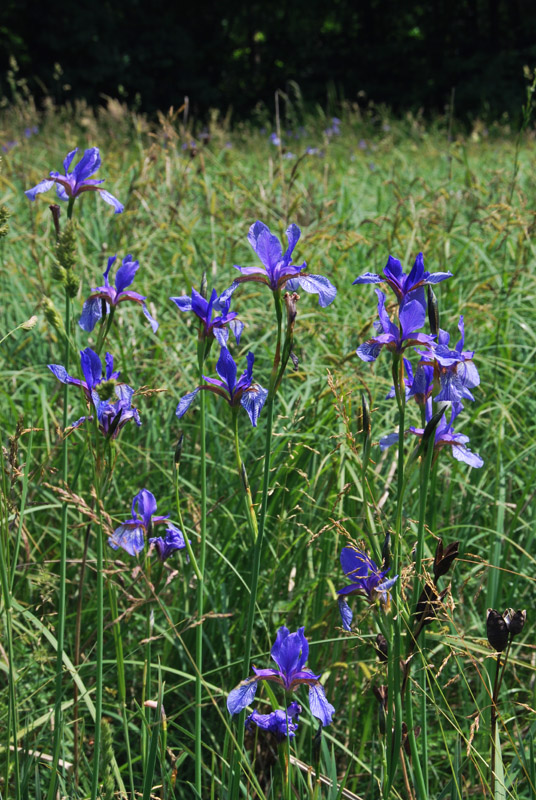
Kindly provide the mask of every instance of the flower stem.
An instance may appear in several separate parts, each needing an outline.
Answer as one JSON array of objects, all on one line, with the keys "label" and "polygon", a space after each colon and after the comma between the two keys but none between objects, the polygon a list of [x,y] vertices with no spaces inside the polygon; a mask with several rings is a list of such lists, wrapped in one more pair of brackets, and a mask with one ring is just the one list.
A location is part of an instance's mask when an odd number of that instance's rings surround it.
[{"label": "flower stem", "polygon": [[[64,641],[65,634],[66,598],[67,570],[67,503],[62,503],[60,530],[60,551],[59,560],[60,564],[59,581],[58,615],[56,636],[57,642],[55,683],[54,720],[53,757],[50,782],[47,795],[47,800],[53,800],[56,794],[57,776],[57,770],[60,756],[62,733],[62,713],[61,709]],[[62,485],[66,487],[68,479],[68,438],[65,432],[68,426],[68,385],[66,382],[63,393],[63,430],[61,472]],[[67,291],[65,297],[65,344],[64,365],[67,373],[69,369],[70,343],[70,322],[71,302]]]},{"label": "flower stem", "polygon": [[[280,361],[282,322],[282,304],[280,291],[273,292],[276,313],[277,327],[277,339],[266,404],[266,427],[261,506],[257,532],[253,549],[248,612],[245,637],[244,656],[241,668],[244,675],[248,675],[250,668],[254,620],[265,525],[270,475],[271,449],[273,422],[273,406],[278,384],[278,373]],[[239,752],[242,752],[244,737],[243,713],[239,718],[237,738]],[[235,797],[234,792],[236,788],[236,769],[231,769],[231,784],[230,797]]]},{"label": "flower stem", "polygon": [[94,417],[95,441],[95,452],[93,460],[94,468],[94,480],[98,526],[96,534],[96,629],[97,633],[96,648],[96,670],[95,723],[93,767],[91,790],[91,800],[96,800],[99,786],[99,774],[101,743],[101,731],[103,688],[103,652],[104,630],[104,587],[103,564],[103,527],[101,503],[102,492],[103,456],[100,452],[99,441],[100,434],[97,416],[95,412]]},{"label": "flower stem", "polygon": [[258,535],[258,526],[245,465],[241,458],[238,425],[238,407],[232,407],[235,452],[238,474],[243,490],[244,504],[249,525],[253,544],[256,542]]},{"label": "flower stem", "polygon": [[9,740],[11,731],[13,738],[13,762],[15,793],[16,800],[21,800],[18,740],[16,677],[14,665],[14,657],[12,627],[12,589],[9,578],[8,523],[8,499],[6,481],[6,470],[2,468],[2,493],[0,511],[0,579],[3,599],[5,618],[5,639],[8,661],[8,676],[9,698],[8,721],[6,735],[7,748],[6,759],[5,788],[5,796],[7,800],[10,777]]},{"label": "flower stem", "polygon": [[[195,786],[198,796],[202,798],[202,682],[203,660],[203,627],[202,623],[204,607],[204,578],[206,554],[207,510],[206,449],[206,392],[200,392],[200,457],[201,511],[199,567],[199,577],[197,591],[197,604],[198,624],[196,628],[196,640],[195,644],[196,662],[195,707]],[[198,344],[198,360],[199,384],[203,382],[203,368],[205,357],[205,339],[200,329]]]},{"label": "flower stem", "polygon": [[[393,782],[399,760],[399,754],[402,738],[402,722],[401,669],[400,665],[401,655],[402,600],[401,595],[401,579],[394,584],[392,593],[393,613],[391,617],[392,645],[389,649],[388,688],[389,699],[387,721],[388,746],[387,750],[388,770],[384,796],[387,797]],[[404,460],[405,404],[404,363],[400,354],[396,354],[393,359],[392,369],[396,400],[398,407],[398,422],[399,426],[397,480],[397,502],[396,525],[393,540],[393,574],[400,574],[400,550],[402,534],[402,515],[405,490]]]}]

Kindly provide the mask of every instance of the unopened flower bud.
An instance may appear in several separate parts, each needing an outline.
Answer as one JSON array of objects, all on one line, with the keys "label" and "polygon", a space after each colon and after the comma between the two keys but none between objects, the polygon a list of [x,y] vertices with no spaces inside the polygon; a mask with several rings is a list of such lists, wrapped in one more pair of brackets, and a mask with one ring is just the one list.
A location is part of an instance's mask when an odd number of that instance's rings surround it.
[{"label": "unopened flower bud", "polygon": [[363,393],[361,397],[361,410],[360,427],[363,433],[365,441],[369,440],[371,435],[371,420],[369,403],[366,394]]},{"label": "unopened flower bud", "polygon": [[486,625],[488,642],[495,651],[500,653],[506,648],[509,636],[509,632],[507,624],[503,616],[493,609],[488,609]]},{"label": "unopened flower bud", "polygon": [[427,285],[428,313],[430,331],[432,335],[437,335],[439,330],[439,317],[438,302],[434,292],[430,284]]},{"label": "unopened flower bud", "polygon": [[181,459],[184,435],[181,431],[176,447],[175,446],[174,461],[175,465],[179,464]]},{"label": "unopened flower bud", "polygon": [[207,297],[207,277],[206,272],[203,272],[201,281],[200,290],[200,294],[205,300]]}]

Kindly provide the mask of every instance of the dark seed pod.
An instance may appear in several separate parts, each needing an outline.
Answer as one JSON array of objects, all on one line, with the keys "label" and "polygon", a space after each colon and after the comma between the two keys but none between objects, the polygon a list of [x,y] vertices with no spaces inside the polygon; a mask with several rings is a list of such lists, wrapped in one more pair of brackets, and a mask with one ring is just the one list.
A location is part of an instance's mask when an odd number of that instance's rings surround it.
[{"label": "dark seed pod", "polygon": [[487,614],[487,622],[486,622],[488,642],[495,651],[501,653],[506,647],[509,636],[509,632],[507,624],[503,616],[493,609],[488,609]]},{"label": "dark seed pod", "polygon": [[510,634],[516,635],[522,632],[526,619],[526,610],[518,610],[514,612],[513,609],[509,609],[505,612],[504,617]]},{"label": "dark seed pod", "polygon": [[375,649],[378,657],[381,662],[387,662],[388,658],[388,645],[387,640],[383,634],[378,633],[376,639],[376,645]]},{"label": "dark seed pod", "polygon": [[457,541],[450,544],[443,551],[443,543],[441,539],[438,539],[433,567],[434,577],[434,581],[436,584],[440,577],[448,573],[453,562],[458,557],[459,549],[459,542]]}]

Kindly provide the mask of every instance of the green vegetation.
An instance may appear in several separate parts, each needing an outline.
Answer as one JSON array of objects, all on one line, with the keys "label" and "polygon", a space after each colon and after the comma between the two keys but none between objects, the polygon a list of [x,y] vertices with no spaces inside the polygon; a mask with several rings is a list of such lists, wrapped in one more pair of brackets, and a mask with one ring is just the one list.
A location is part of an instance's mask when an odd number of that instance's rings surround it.
[{"label": "green vegetation", "polygon": [[[536,798],[534,755],[536,672],[534,655],[536,423],[536,201],[533,130],[520,139],[499,124],[462,134],[445,119],[426,126],[415,116],[396,122],[379,110],[365,116],[343,109],[340,135],[326,136],[330,120],[310,117],[300,135],[291,109],[281,127],[282,147],[270,144],[269,133],[245,127],[230,132],[216,115],[205,140],[185,128],[182,114],[162,115],[156,126],[111,100],[106,111],[49,109],[39,120],[30,104],[5,111],[0,121],[3,141],[19,142],[2,155],[0,202],[9,212],[7,235],[1,239],[0,418],[4,451],[0,557],[4,563],[0,631],[0,797],[45,797],[49,788],[56,666],[56,633],[62,508],[67,518],[66,597],[61,751],[58,767],[61,797],[89,798],[92,783],[97,642],[96,541],[130,516],[131,498],[145,486],[177,524],[173,460],[179,435],[184,432],[178,485],[184,532],[198,554],[201,518],[199,403],[179,422],[174,413],[178,399],[197,385],[197,325],[168,300],[201,285],[202,275],[221,292],[238,274],[232,266],[256,263],[246,237],[251,222],[262,219],[279,237],[293,221],[303,230],[295,261],[330,278],[339,291],[334,304],[320,310],[314,296],[301,293],[295,330],[296,369],[288,368],[274,405],[271,474],[252,649],[254,666],[265,668],[278,627],[304,628],[311,645],[308,665],[319,674],[337,714],[320,741],[302,689],[297,697],[304,709],[290,753],[297,797],[379,797],[384,755],[375,687],[386,683],[384,667],[377,657],[375,617],[386,612],[354,596],[354,633],[343,632],[335,593],[346,581],[338,561],[346,540],[383,543],[396,518],[396,447],[381,453],[376,441],[396,428],[396,404],[384,398],[393,382],[386,358],[368,366],[355,356],[356,346],[370,336],[377,305],[371,287],[351,285],[362,272],[381,272],[390,252],[408,268],[421,250],[429,272],[450,270],[454,277],[436,287],[442,325],[456,342],[458,316],[464,314],[467,349],[473,350],[482,383],[465,409],[462,429],[486,464],[476,471],[442,451],[428,499],[423,569],[430,573],[436,538],[460,542],[460,555],[442,586],[450,587],[415,654],[410,680],[414,727],[431,798],[491,797],[490,761],[491,697],[496,661],[486,639],[486,609],[527,609],[527,624],[512,646],[498,709],[495,797]],[[108,800],[133,786],[142,798],[195,798],[196,650],[198,583],[193,566],[181,552],[148,572],[144,561],[110,549],[104,538],[104,636],[100,795]],[[226,712],[226,695],[245,676],[243,666],[252,542],[235,461],[231,415],[227,406],[206,393],[207,530],[203,614],[201,796],[279,797],[277,752],[260,733],[244,738],[251,763],[241,762],[241,789],[229,776],[230,762],[238,773],[239,722]],[[115,446],[115,469],[100,479],[102,509],[95,504],[90,425],[69,433],[69,480],[62,485],[63,390],[45,365],[64,362],[63,287],[58,281],[51,192],[30,203],[22,192],[43,179],[75,147],[100,147],[106,188],[126,205],[119,216],[89,191],[76,206],[78,294],[71,301],[71,374],[78,375],[76,351],[97,342],[75,324],[91,288],[100,285],[108,256],[130,254],[141,263],[135,286],[161,325],[155,335],[136,306],[120,305],[107,343],[123,379],[134,387],[143,427],[125,427]],[[236,361],[255,351],[255,379],[267,387],[276,333],[271,298],[263,285],[248,283],[232,302],[246,326]],[[412,551],[418,532],[419,480],[412,476],[402,511],[401,588],[411,600]],[[261,500],[265,420],[255,429],[240,415],[240,445],[257,511]],[[372,409],[372,493],[362,484],[359,411],[363,391]],[[412,768],[409,757],[395,775],[391,797],[411,797]],[[68,422],[85,414],[84,400],[74,386],[68,394]],[[122,642],[126,693],[124,709],[114,636]],[[270,711],[271,685],[259,687],[255,707]],[[39,132],[25,139],[24,128],[39,124]],[[406,426],[421,423],[408,409]],[[325,776],[318,786],[308,765]],[[16,729],[20,749],[9,750]]]}]

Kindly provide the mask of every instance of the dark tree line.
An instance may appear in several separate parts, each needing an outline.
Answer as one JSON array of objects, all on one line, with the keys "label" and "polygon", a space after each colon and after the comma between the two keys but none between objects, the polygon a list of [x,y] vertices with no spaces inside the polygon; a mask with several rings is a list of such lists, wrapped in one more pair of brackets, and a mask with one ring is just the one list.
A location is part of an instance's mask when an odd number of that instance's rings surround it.
[{"label": "dark tree line", "polygon": [[255,0],[247,4],[236,0],[201,0],[187,4],[170,0],[103,0],[97,7],[58,0],[52,3],[35,0],[4,0],[0,23],[0,75],[2,94],[9,94],[7,71],[12,56],[34,94],[50,93],[58,100],[84,96],[91,103],[101,102],[102,95],[121,96],[149,111],[180,105],[185,94],[200,114],[212,107],[232,107],[236,116],[247,115],[258,101],[272,102],[274,91],[295,80],[307,101],[325,104],[329,93],[355,101],[360,91],[376,102],[388,103],[395,111],[418,107],[442,111],[454,87],[457,113],[499,113],[518,110],[524,98],[523,65],[536,66],[536,4],[531,0],[340,0],[281,0],[272,4]]}]

